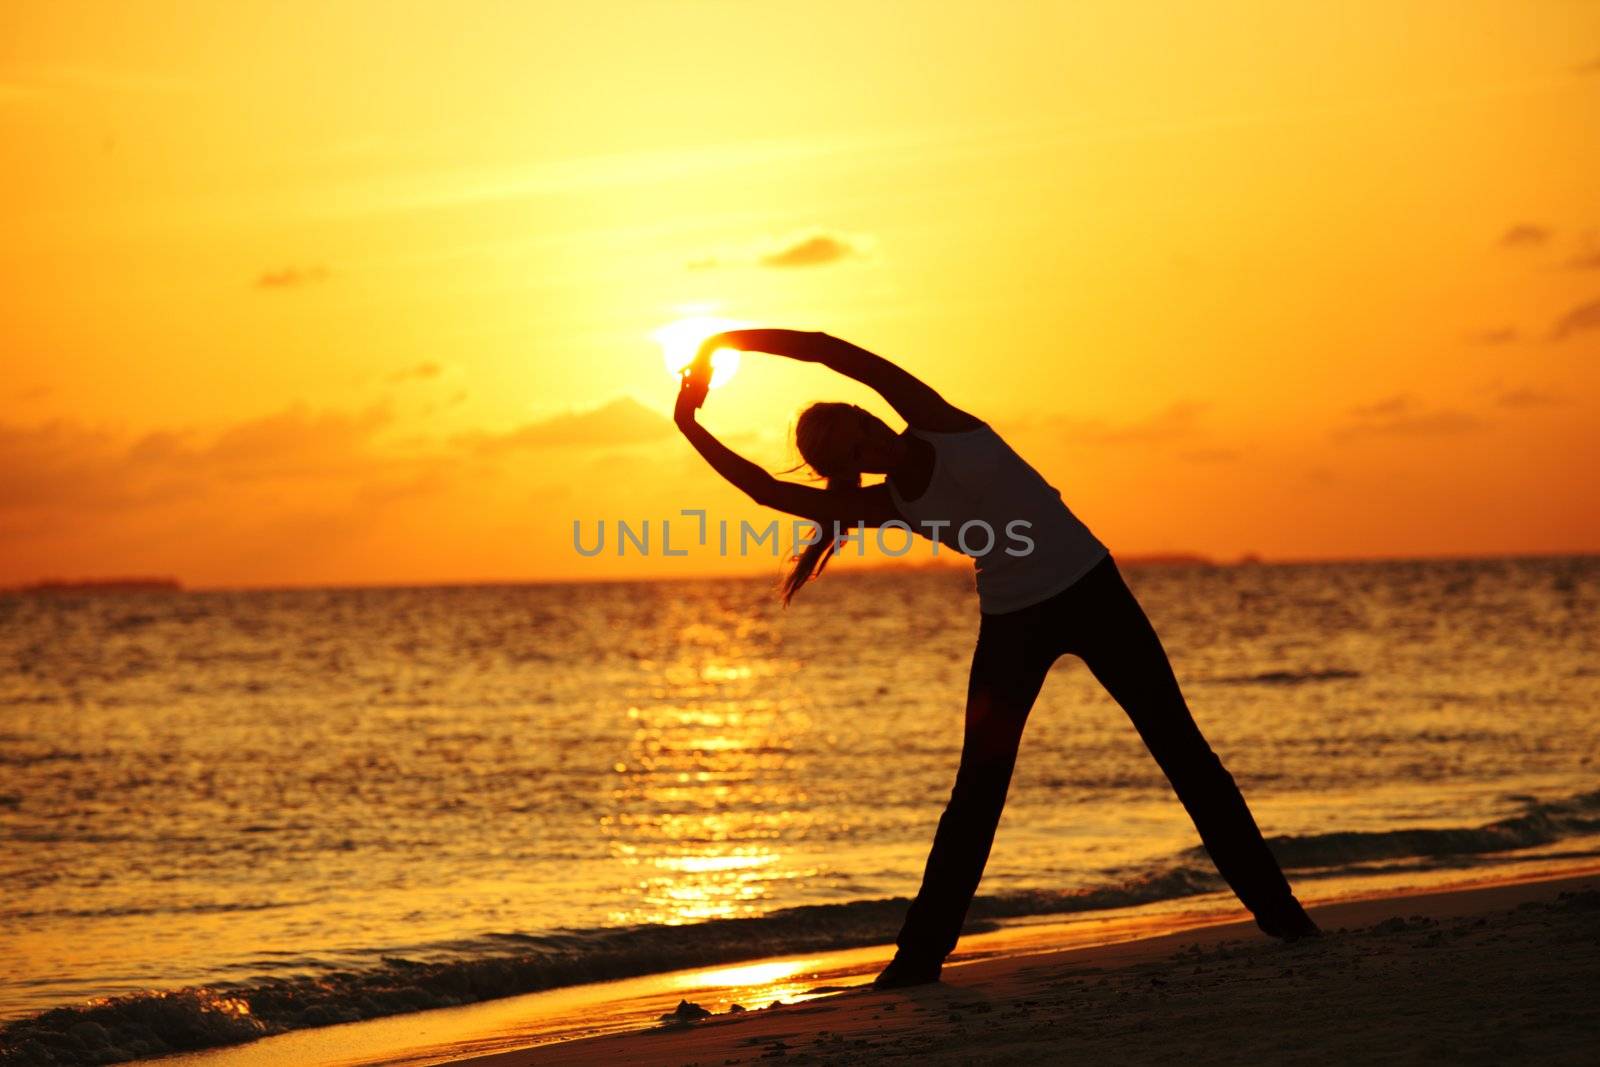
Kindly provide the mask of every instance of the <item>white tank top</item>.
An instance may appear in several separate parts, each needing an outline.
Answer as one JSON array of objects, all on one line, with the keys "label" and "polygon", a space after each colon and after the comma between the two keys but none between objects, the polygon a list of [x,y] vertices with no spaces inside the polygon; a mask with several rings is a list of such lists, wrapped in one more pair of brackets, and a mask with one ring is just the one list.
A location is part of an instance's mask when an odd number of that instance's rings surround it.
[{"label": "white tank top", "polygon": [[908,428],[908,432],[932,444],[936,456],[927,489],[915,500],[906,500],[890,480],[889,491],[894,504],[914,532],[973,558],[981,613],[997,614],[1015,611],[1041,601],[1067,588],[1108,554],[1108,549],[1066,506],[1057,492],[986,424],[975,430],[950,433]]}]

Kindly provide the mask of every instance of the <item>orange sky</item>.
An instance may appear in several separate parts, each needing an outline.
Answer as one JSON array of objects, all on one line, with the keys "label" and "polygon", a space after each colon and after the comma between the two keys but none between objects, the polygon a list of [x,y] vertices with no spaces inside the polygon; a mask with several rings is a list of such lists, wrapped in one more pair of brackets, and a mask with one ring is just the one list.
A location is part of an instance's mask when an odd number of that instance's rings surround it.
[{"label": "orange sky", "polygon": [[[774,559],[581,557],[572,548],[572,521],[661,520],[692,506],[735,521],[761,515],[718,482],[667,421],[674,391],[651,331],[688,313],[828,331],[897,360],[1002,431],[1116,552],[1179,550],[1286,558],[1600,550],[1600,370],[1600,5],[1547,2],[1319,5],[599,3],[595,4],[276,3],[9,4],[0,9],[0,168],[7,240],[0,247],[0,584],[57,576],[170,573],[194,585],[449,581],[779,570]],[[809,399],[875,399],[812,368],[753,355],[705,409],[706,423],[771,470],[794,463],[787,427]]]}]

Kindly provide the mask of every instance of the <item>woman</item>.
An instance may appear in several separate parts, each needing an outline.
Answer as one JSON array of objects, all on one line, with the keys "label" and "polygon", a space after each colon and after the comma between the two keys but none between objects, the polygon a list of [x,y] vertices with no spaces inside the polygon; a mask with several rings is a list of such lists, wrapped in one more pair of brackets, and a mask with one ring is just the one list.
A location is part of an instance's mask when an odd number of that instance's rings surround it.
[{"label": "woman", "polygon": [[[783,587],[784,602],[821,569],[836,542],[831,534],[898,521],[974,556],[981,617],[968,688],[963,748],[952,794],[940,820],[919,892],[907,911],[893,960],[872,984],[884,989],[937,981],[945,958],[954,948],[988,856],[1006,796],[1026,718],[1053,662],[1064,653],[1076,654],[1126,712],[1192,818],[1211,860],[1265,933],[1288,941],[1321,933],[1295,898],[1238,789],[1191,717],[1160,640],[1105,547],[1062,502],[1059,495],[984,422],[948,403],[934,390],[891,362],[827,334],[774,329],[723,332],[703,342],[701,358],[718,348],[765,352],[820,364],[876,389],[909,425],[900,435],[865,410],[842,404],[815,404],[801,414],[795,433],[801,457],[828,482],[825,490],[782,481],[730,451],[694,420],[705,383],[686,373],[674,416],[679,428],[714,469],[759,503],[817,522],[822,532],[799,556]],[[886,482],[862,488],[864,473],[886,474]]]}]

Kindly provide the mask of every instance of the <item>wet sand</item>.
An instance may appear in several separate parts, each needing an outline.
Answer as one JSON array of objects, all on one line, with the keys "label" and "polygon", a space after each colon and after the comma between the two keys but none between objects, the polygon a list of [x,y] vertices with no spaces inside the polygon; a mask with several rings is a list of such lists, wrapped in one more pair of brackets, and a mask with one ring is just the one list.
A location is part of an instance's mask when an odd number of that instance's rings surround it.
[{"label": "wet sand", "polygon": [[451,1061],[479,1067],[550,1067],[598,1064],[662,1065],[938,1063],[1029,1064],[1044,1062],[1322,1063],[1381,1062],[1590,1064],[1596,1062],[1600,1034],[1600,871],[1578,876],[1310,906],[1326,936],[1290,945],[1266,939],[1247,923],[1227,923],[1121,943],[1007,956],[948,966],[940,984],[882,993],[858,987],[775,1007],[753,1004],[686,1022]]}]

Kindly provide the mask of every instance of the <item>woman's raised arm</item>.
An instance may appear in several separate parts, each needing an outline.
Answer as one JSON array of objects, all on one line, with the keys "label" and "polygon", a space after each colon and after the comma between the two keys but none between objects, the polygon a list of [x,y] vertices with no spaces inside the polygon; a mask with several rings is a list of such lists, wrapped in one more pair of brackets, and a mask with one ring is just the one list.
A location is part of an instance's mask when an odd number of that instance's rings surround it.
[{"label": "woman's raised arm", "polygon": [[818,489],[778,479],[759,466],[738,455],[718,440],[695,420],[693,403],[685,400],[686,392],[681,390],[674,417],[679,429],[713,469],[757,503],[821,523],[837,523],[843,526],[879,526],[900,516],[884,484],[866,487]]},{"label": "woman's raised arm", "polygon": [[936,432],[959,432],[977,428],[983,424],[980,420],[945,401],[933,388],[892,362],[841,339],[819,332],[764,328],[725,331],[703,341],[702,350],[724,348],[770,353],[807,362],[815,362],[875,389],[911,426]]}]

